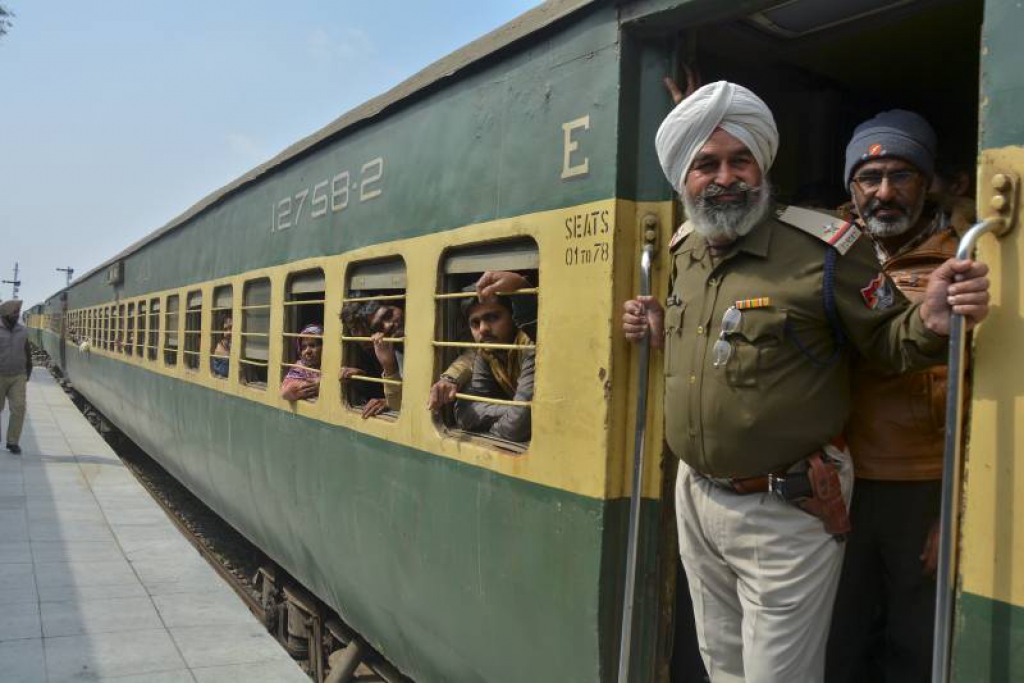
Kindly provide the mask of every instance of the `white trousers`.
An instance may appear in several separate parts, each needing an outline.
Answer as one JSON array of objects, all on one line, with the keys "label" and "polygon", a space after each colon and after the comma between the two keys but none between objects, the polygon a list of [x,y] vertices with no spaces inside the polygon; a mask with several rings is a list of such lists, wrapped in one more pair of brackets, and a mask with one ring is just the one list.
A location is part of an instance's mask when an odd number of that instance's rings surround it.
[{"label": "white trousers", "polygon": [[[824,676],[824,656],[833,605],[841,569],[844,546],[824,531],[822,521],[771,494],[738,494],[710,481],[681,462],[676,483],[676,510],[681,558],[689,581],[701,654],[712,683],[820,683]],[[848,453],[828,447],[829,455],[839,461],[843,493],[849,507],[853,483],[853,470]]]}]

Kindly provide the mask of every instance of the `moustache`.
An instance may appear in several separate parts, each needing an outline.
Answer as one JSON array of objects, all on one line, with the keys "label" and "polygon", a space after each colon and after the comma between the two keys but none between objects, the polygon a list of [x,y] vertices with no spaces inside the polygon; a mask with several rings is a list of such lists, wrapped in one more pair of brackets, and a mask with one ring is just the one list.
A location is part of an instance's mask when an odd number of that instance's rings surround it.
[{"label": "moustache", "polygon": [[906,215],[909,214],[907,207],[899,203],[893,202],[884,202],[874,198],[865,209],[865,218],[873,215],[880,210],[893,210],[898,211]]}]

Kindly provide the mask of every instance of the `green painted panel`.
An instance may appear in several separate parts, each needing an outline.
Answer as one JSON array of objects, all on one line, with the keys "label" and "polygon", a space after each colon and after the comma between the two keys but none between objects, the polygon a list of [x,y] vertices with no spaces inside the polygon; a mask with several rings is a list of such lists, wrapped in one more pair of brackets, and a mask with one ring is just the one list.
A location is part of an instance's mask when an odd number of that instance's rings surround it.
[{"label": "green painted panel", "polygon": [[982,683],[1024,681],[1024,608],[1000,601],[964,592],[960,598],[953,657],[953,680],[957,683]]},{"label": "green painted panel", "polygon": [[[618,106],[618,27],[613,6],[588,10],[560,29],[543,32],[501,60],[492,60],[399,105],[373,122],[354,128],[236,194],[126,259],[123,296],[131,296],[312,256],[338,253],[370,244],[445,230],[478,222],[603,199],[614,195]],[[590,116],[589,129],[576,129],[572,138],[580,145],[570,160],[573,165],[589,160],[589,173],[563,181],[564,123]],[[115,298],[102,272],[72,290],[70,304],[73,309]]]},{"label": "green painted panel", "polygon": [[986,0],[982,40],[981,119],[981,143],[982,149],[1024,144],[1024,118],[1021,114],[1024,109],[1024,71],[1021,67],[1020,48],[1020,37],[1024,29],[1024,4],[1011,0]]},{"label": "green painted panel", "polygon": [[625,32],[622,37],[620,126],[619,155],[620,165],[616,196],[641,201],[663,201],[673,198],[673,191],[662,172],[654,144],[655,135],[659,126],[674,105],[661,79],[672,72],[672,59],[671,44],[662,39],[646,42]]},{"label": "green painted panel", "polygon": [[[70,350],[67,372],[78,390],[208,504],[324,600],[417,682],[614,681],[628,500],[604,502],[517,480],[193,385],[97,355],[83,355]],[[641,568],[636,680],[647,680],[653,661],[656,580],[651,570]],[[643,511],[645,527],[656,530],[659,506],[649,500]],[[643,547],[644,567],[654,567],[655,538],[647,536]]]}]

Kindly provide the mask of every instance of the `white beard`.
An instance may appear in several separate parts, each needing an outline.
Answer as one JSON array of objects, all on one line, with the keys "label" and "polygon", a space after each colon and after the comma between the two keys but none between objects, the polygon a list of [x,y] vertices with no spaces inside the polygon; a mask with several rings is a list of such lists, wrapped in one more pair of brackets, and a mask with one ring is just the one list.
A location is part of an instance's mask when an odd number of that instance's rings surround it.
[{"label": "white beard", "polygon": [[894,220],[881,220],[873,215],[865,219],[865,225],[872,236],[882,238],[888,238],[902,235],[912,228],[918,222],[923,210],[925,199],[925,193],[921,192],[917,202],[911,211]]},{"label": "white beard", "polygon": [[749,233],[765,216],[769,211],[772,193],[769,181],[765,177],[760,187],[754,188],[750,191],[754,196],[753,202],[740,206],[725,206],[710,210],[706,203],[698,201],[687,193],[682,194],[683,203],[687,218],[692,222],[696,232],[712,243],[721,244],[733,242]]}]

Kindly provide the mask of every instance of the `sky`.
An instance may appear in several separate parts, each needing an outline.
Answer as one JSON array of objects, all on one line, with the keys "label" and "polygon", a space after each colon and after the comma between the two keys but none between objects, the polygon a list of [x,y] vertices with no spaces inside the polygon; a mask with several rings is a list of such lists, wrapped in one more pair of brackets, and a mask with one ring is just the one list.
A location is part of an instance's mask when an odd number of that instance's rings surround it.
[{"label": "sky", "polygon": [[[0,0],[15,16],[9,33],[0,39],[0,280],[12,280],[15,261],[20,264],[21,297],[29,306],[58,291],[67,281],[57,268],[72,267],[79,276],[171,220],[200,199],[367,100],[387,90],[433,62],[535,6],[540,0],[323,1],[102,0],[93,4],[70,0]],[[11,297],[11,284],[0,284],[0,300]]]}]

